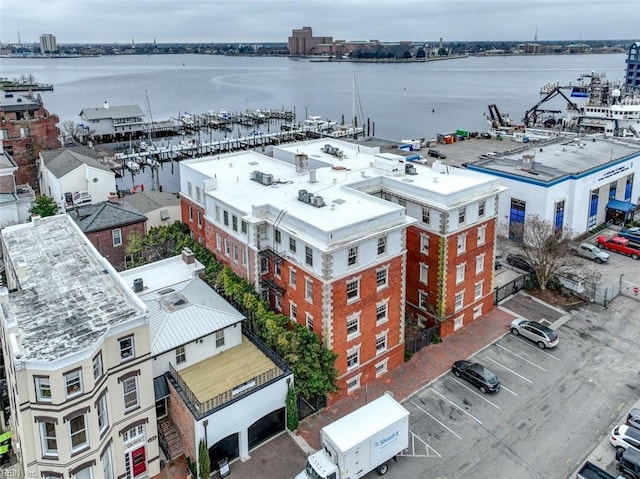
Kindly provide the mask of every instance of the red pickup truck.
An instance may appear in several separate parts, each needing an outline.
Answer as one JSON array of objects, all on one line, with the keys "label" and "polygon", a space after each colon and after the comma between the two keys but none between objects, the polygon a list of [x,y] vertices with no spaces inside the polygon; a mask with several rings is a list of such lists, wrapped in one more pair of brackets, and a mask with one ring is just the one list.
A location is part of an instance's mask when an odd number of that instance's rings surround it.
[{"label": "red pickup truck", "polygon": [[631,245],[628,239],[618,236],[608,237],[610,236],[602,235],[597,237],[596,241],[602,248],[629,256],[635,260],[640,259],[640,248]]}]

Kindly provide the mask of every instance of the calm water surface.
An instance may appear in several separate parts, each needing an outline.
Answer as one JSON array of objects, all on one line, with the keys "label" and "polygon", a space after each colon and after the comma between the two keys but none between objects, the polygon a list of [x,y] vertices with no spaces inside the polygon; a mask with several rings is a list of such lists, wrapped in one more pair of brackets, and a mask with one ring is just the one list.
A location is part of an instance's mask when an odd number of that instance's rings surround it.
[{"label": "calm water surface", "polygon": [[503,113],[509,113],[517,122],[539,99],[539,88],[547,82],[576,83],[580,75],[594,71],[606,73],[608,80],[624,78],[625,54],[599,55],[470,58],[422,63],[391,64],[387,63],[369,64],[318,62],[281,58],[190,55],[113,56],[65,59],[0,59],[0,76],[11,78],[30,73],[39,81],[54,84],[55,91],[42,93],[46,108],[64,120],[79,121],[79,112],[86,107],[99,107],[107,100],[111,105],[138,104],[146,114],[155,120],[175,117],[184,112],[195,114],[216,110],[238,111],[273,108],[295,110],[299,121],[310,115],[318,115],[339,122],[343,115],[349,124],[354,110],[354,96],[358,98],[363,112],[358,121],[369,119],[377,136],[393,139],[433,137],[438,133],[450,132],[459,128],[474,131],[486,130],[487,105],[495,103]]}]

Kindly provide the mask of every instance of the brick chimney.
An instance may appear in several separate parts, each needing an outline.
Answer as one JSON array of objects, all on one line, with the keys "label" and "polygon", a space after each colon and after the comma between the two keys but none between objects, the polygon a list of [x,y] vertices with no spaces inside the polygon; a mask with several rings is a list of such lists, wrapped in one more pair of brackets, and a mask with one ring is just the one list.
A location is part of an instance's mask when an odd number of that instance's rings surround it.
[{"label": "brick chimney", "polygon": [[182,260],[187,264],[194,264],[195,262],[195,256],[193,252],[189,248],[185,247],[182,251]]}]

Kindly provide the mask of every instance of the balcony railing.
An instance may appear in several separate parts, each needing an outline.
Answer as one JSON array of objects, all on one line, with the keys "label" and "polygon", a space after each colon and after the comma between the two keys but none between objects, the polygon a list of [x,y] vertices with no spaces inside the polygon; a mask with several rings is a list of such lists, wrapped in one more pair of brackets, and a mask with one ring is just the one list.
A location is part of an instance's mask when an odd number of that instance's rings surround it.
[{"label": "balcony railing", "polygon": [[290,369],[286,363],[269,348],[254,334],[243,327],[243,333],[263,354],[273,362],[275,366],[232,388],[204,401],[199,401],[195,394],[170,362],[169,372],[164,374],[183,399],[195,418],[198,420],[211,414],[218,410],[231,404],[291,373]]}]

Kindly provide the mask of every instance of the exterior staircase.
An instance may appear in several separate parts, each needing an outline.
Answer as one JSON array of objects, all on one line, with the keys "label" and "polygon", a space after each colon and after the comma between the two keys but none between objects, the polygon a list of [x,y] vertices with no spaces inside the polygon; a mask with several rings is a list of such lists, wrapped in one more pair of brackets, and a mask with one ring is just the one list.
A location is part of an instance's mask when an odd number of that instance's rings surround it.
[{"label": "exterior staircase", "polygon": [[176,430],[176,427],[169,417],[165,417],[158,421],[158,431],[160,439],[160,444],[169,460],[172,460],[184,454],[184,449]]}]

